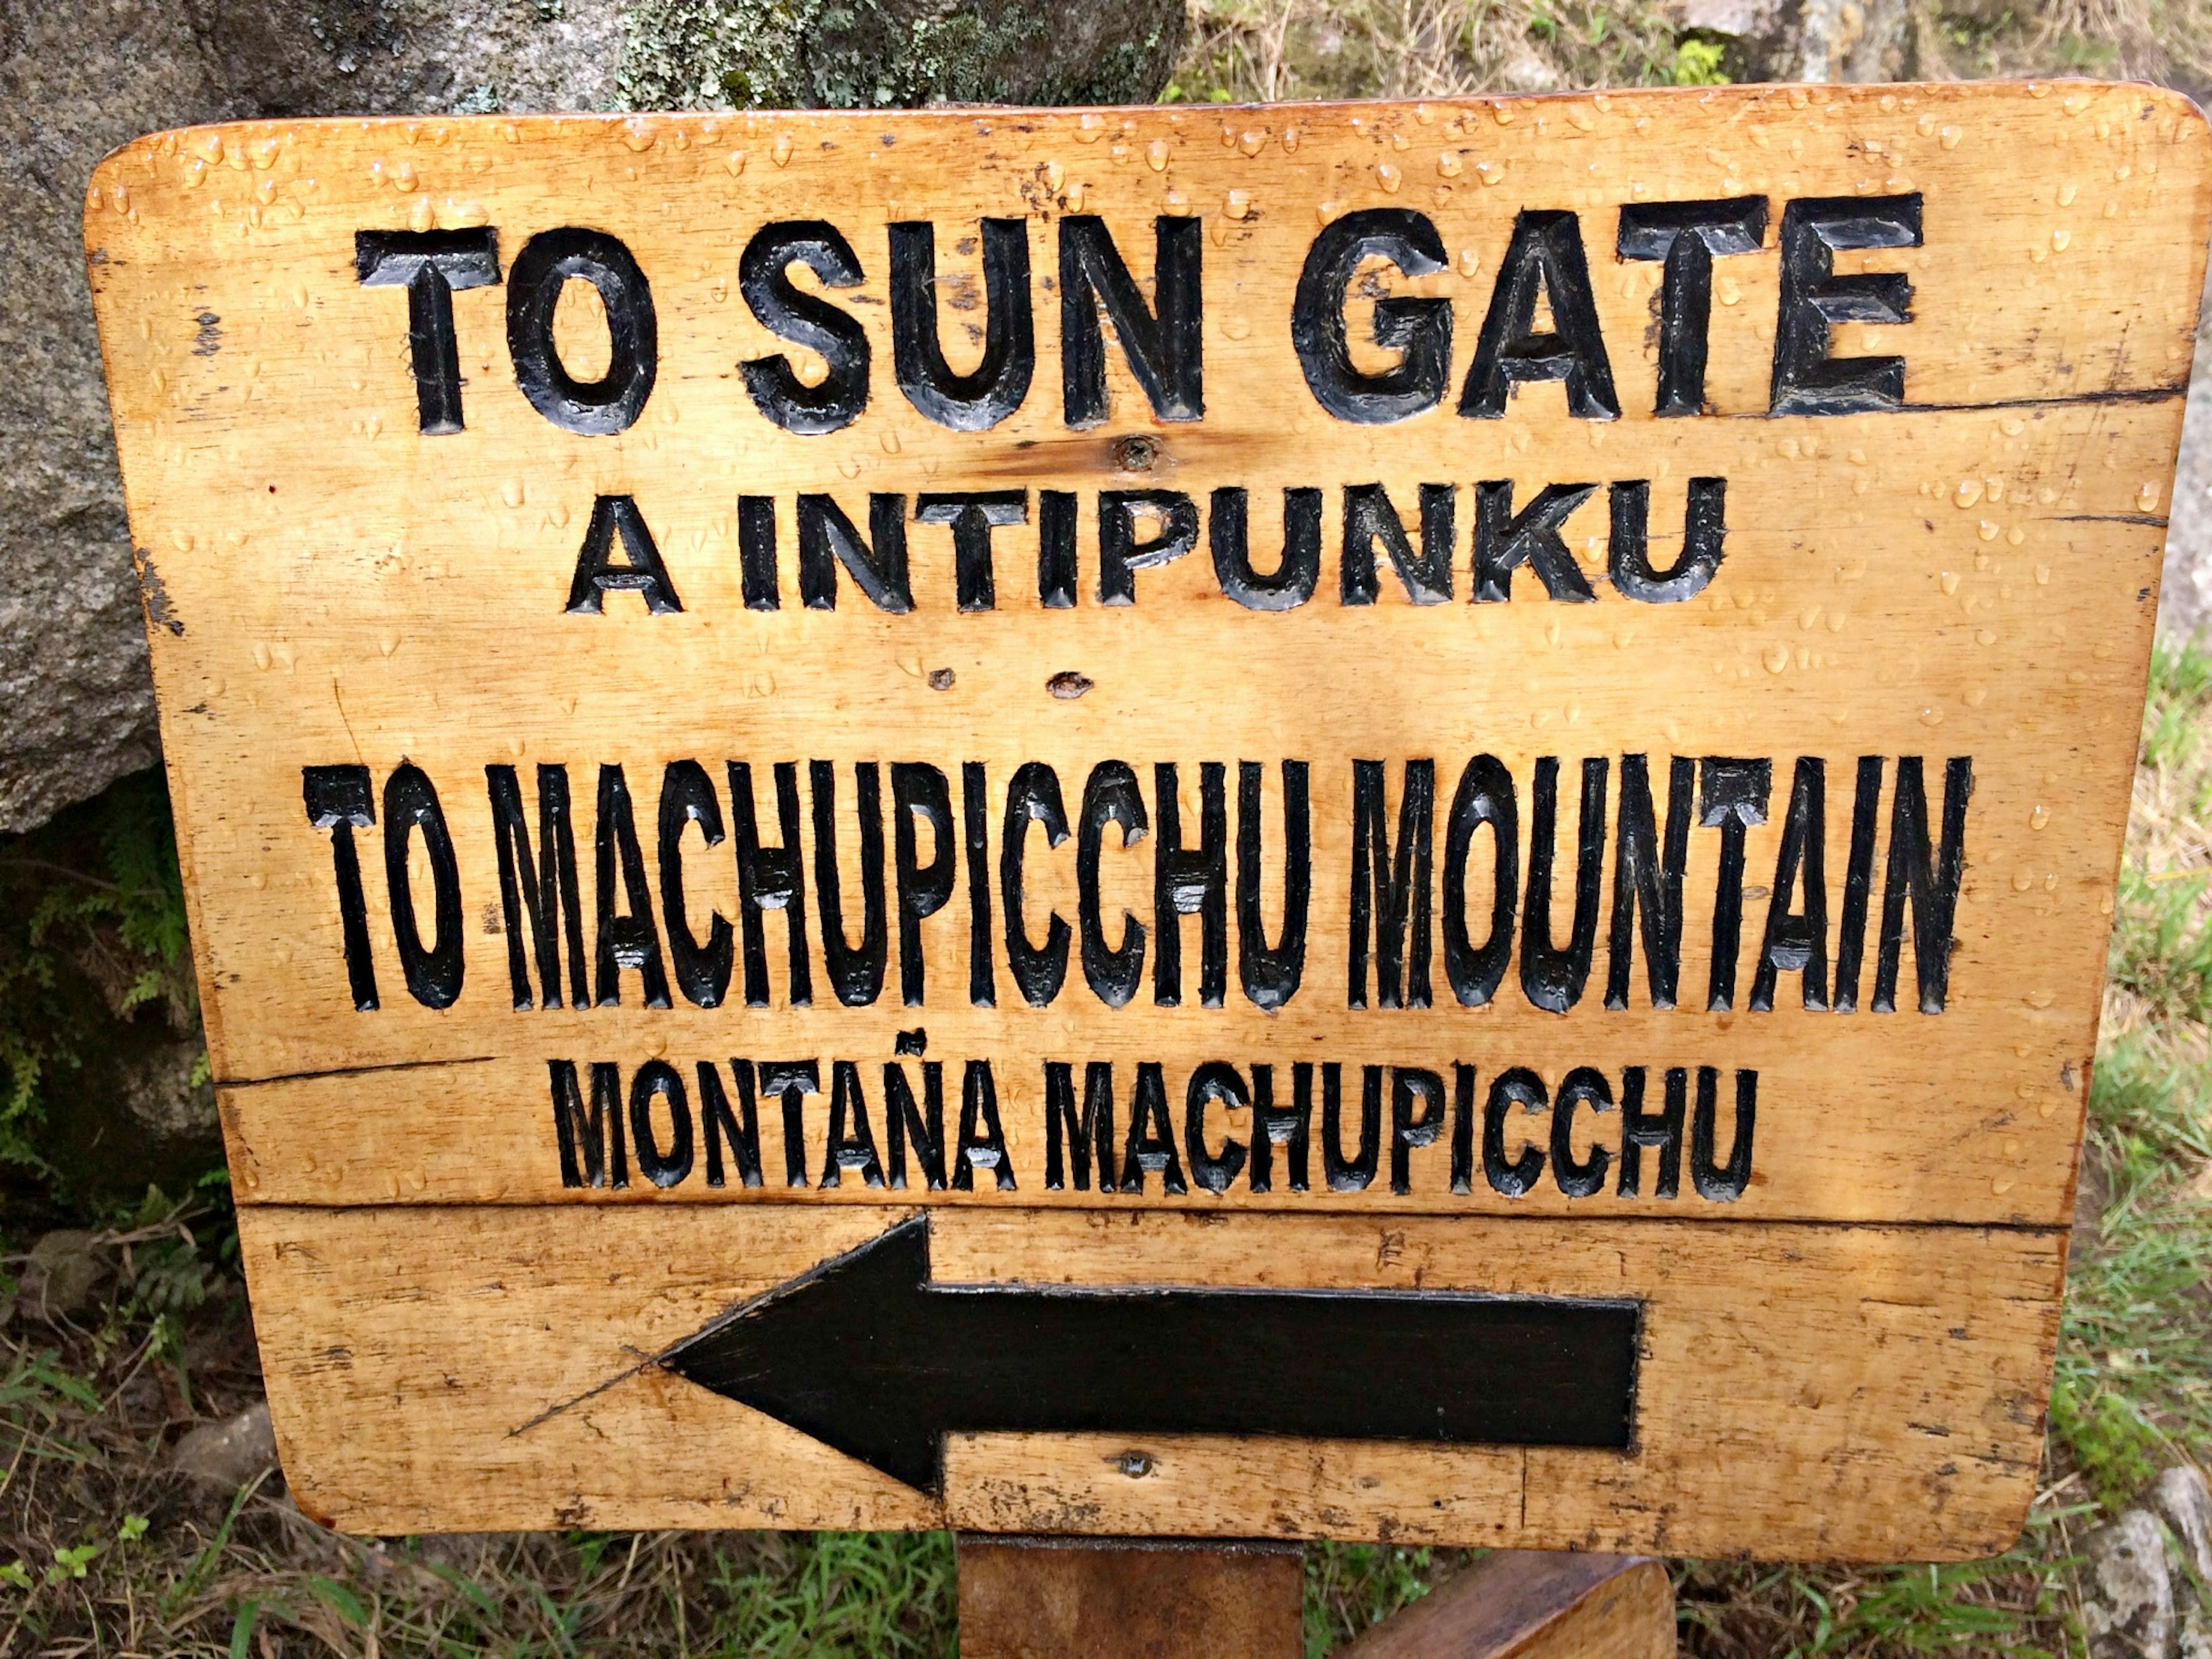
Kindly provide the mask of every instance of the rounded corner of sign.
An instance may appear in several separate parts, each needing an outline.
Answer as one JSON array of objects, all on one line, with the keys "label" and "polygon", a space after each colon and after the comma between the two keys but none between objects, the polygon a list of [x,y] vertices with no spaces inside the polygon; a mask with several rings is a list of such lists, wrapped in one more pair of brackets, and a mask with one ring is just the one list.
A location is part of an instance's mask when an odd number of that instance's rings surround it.
[{"label": "rounded corner of sign", "polygon": [[2171,113],[2183,127],[2194,127],[2201,134],[2212,133],[2212,118],[2209,118],[2202,101],[2188,92],[2178,87],[2151,82],[2132,81],[2116,84],[2144,99],[2148,108]]},{"label": "rounded corner of sign", "polygon": [[302,1472],[295,1479],[292,1471],[283,1467],[286,1461],[280,1455],[279,1472],[285,1480],[287,1495],[300,1512],[315,1525],[332,1532],[356,1536],[376,1536],[376,1529],[366,1523],[368,1516],[336,1508],[317,1492],[312,1478]]},{"label": "rounded corner of sign", "polygon": [[93,167],[88,185],[88,198],[121,181],[114,176],[125,171],[134,160],[161,154],[165,147],[173,150],[181,145],[194,128],[177,127],[150,131],[131,139],[106,152]]}]

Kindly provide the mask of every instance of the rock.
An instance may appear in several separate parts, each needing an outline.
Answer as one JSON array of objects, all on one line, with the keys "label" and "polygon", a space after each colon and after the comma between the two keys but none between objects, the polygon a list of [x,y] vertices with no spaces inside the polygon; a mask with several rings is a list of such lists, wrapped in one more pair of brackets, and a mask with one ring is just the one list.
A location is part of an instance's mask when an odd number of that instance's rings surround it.
[{"label": "rock", "polygon": [[2189,1465],[2178,1465],[2163,1471],[2150,1488],[2149,1499],[2166,1524],[2197,1580],[2212,1586],[2212,1489],[2201,1472]]},{"label": "rock", "polygon": [[623,44],[621,0],[346,0],[308,9],[292,0],[202,0],[196,27],[214,82],[251,113],[269,115],[571,110],[606,108],[614,100]]},{"label": "rock", "polygon": [[623,18],[628,43],[620,81],[625,102],[640,108],[737,105],[770,108],[882,107],[940,103],[1145,103],[1164,85],[1182,45],[1186,20],[1182,0],[1117,0],[1117,4],[1054,5],[1034,0],[792,0],[773,6],[729,0],[633,0]]},{"label": "rock", "polygon": [[2083,1602],[2082,1615],[2091,1659],[2174,1659],[2177,1644],[2176,1608],[2163,1534],[2157,1518],[2146,1510],[2131,1507],[2084,1540],[2090,1581]]},{"label": "rock", "polygon": [[1733,48],[1731,68],[1738,79],[1824,82],[1867,82],[1908,78],[1913,71],[1908,0],[1672,0],[1668,11],[1680,28],[1726,40]]},{"label": "rock", "polygon": [[0,615],[0,833],[28,829],[160,758],[141,617],[83,270],[82,202],[92,166],[106,152],[147,131],[196,122],[261,115],[506,107],[587,107],[612,99],[621,45],[617,0],[341,0],[309,9],[289,0],[190,0],[159,6],[100,0],[79,7],[0,0],[0,263],[9,271],[9,303],[0,309],[0,354],[12,368],[0,381],[0,556],[9,571]]},{"label": "rock", "polygon": [[1524,43],[1517,46],[1501,68],[1500,76],[1508,88],[1517,92],[1537,94],[1557,91],[1565,85],[1565,77],[1559,70]]},{"label": "rock", "polygon": [[1671,10],[1679,27],[1699,33],[1721,36],[1735,40],[1757,40],[1773,35],[1779,25],[1780,0],[1685,0]]},{"label": "rock", "polygon": [[1906,72],[1905,30],[1907,19],[1905,0],[1804,0],[1798,23],[1795,70],[1788,78],[1809,82],[1863,83],[1902,79]]},{"label": "rock", "polygon": [[73,1318],[88,1310],[108,1271],[108,1264],[94,1247],[93,1233],[77,1230],[58,1230],[41,1236],[33,1245],[20,1282],[17,1300],[18,1311],[51,1323]]},{"label": "rock", "polygon": [[137,1203],[151,1185],[173,1196],[184,1195],[202,1175],[222,1162],[221,1137],[212,1086],[204,1075],[206,1049],[198,1036],[175,1036],[165,1022],[143,1015],[108,1026],[50,1110],[48,1121],[37,1133],[37,1146],[66,1191],[82,1201]]},{"label": "rock", "polygon": [[2185,638],[2212,624],[2212,341],[2200,326],[2175,480],[2170,501],[2158,624],[2160,633],[2175,639]]},{"label": "rock", "polygon": [[179,1439],[170,1455],[173,1468],[199,1480],[234,1490],[276,1463],[277,1456],[268,1406],[264,1400],[222,1421],[198,1425]]}]

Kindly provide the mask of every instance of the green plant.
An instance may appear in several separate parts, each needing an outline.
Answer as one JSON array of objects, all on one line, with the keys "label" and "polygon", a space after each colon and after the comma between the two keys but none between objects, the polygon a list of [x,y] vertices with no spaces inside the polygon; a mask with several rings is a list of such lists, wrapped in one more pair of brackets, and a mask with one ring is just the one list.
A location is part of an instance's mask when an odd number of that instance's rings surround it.
[{"label": "green plant", "polygon": [[1437,1579],[1470,1555],[1467,1551],[1327,1542],[1310,1547],[1305,1554],[1304,1643],[1308,1659],[1322,1659],[1388,1615],[1426,1594]]},{"label": "green plant", "polygon": [[1707,86],[1729,84],[1730,78],[1722,68],[1726,48],[1720,43],[1689,36],[1677,44],[1672,70],[1673,83],[1678,86]]},{"label": "green plant", "polygon": [[102,1546],[97,1542],[89,1542],[79,1546],[58,1547],[54,1553],[54,1561],[46,1570],[45,1576],[47,1583],[59,1583],[70,1579],[83,1579],[91,1563],[101,1552]]},{"label": "green plant", "polygon": [[2203,1288],[2212,1279],[2212,1201],[2190,1186],[2195,1171],[2212,1164],[2212,1084],[2200,1036],[2179,1042],[2156,1024],[2112,1034],[2094,1072],[2084,1177],[2103,1193],[2097,1224],[2071,1264],[2051,1413],[2052,1431],[2075,1459],[2095,1496],[2108,1505],[2125,1498],[2156,1466],[2179,1453],[2202,1458],[2212,1446],[2212,1302]]},{"label": "green plant", "polygon": [[58,1079],[77,1070],[114,1024],[157,1004],[179,1031],[194,1029],[198,1012],[187,955],[186,912],[164,780],[155,772],[134,775],[36,831],[0,839],[0,1163],[46,1169],[37,1135]]},{"label": "green plant", "polygon": [[953,1611],[956,1596],[953,1543],[947,1534],[827,1533],[790,1536],[779,1555],[741,1568],[719,1556],[712,1585],[728,1609],[725,1628],[744,1634],[743,1653],[768,1659],[853,1656],[853,1659],[902,1659],[905,1656],[952,1656],[956,1650]]},{"label": "green plant", "polygon": [[2099,1500],[2107,1509],[2117,1510],[2155,1474],[2162,1438],[2127,1398],[2117,1393],[2098,1389],[2075,1375],[2060,1376],[2054,1386],[2050,1413],[2051,1429],[2064,1441]]},{"label": "green plant", "polygon": [[2212,872],[2148,872],[2130,862],[2121,869],[2109,972],[2112,981],[2144,1000],[2154,1018],[2201,1022],[2212,1016],[2212,917],[2208,917],[2204,899]]},{"label": "green plant", "polygon": [[2142,738],[2142,757],[2145,766],[2163,769],[2177,768],[2191,757],[2198,742],[2198,721],[2212,696],[2212,658],[2193,639],[2179,642],[2162,637],[2154,642]]}]

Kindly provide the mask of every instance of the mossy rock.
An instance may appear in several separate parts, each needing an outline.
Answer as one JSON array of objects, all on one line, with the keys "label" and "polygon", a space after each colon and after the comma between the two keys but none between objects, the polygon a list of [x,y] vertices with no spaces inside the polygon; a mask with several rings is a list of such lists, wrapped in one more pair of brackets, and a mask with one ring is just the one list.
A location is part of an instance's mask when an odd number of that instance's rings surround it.
[{"label": "mossy rock", "polygon": [[1029,0],[640,0],[625,11],[621,96],[629,107],[878,108],[944,104],[1119,104],[1151,102],[1165,83],[1182,45],[1183,0],[1117,0],[1111,5],[1047,4]]}]

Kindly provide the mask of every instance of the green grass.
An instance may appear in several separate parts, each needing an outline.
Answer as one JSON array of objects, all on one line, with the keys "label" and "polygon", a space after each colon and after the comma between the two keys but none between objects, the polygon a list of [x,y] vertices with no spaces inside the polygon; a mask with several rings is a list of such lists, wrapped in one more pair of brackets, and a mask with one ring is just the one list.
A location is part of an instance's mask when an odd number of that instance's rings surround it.
[{"label": "green grass", "polygon": [[1304,1626],[1307,1659],[1322,1659],[1388,1615],[1421,1596],[1451,1568],[1480,1552],[1389,1546],[1327,1543],[1310,1547],[1306,1553]]}]

